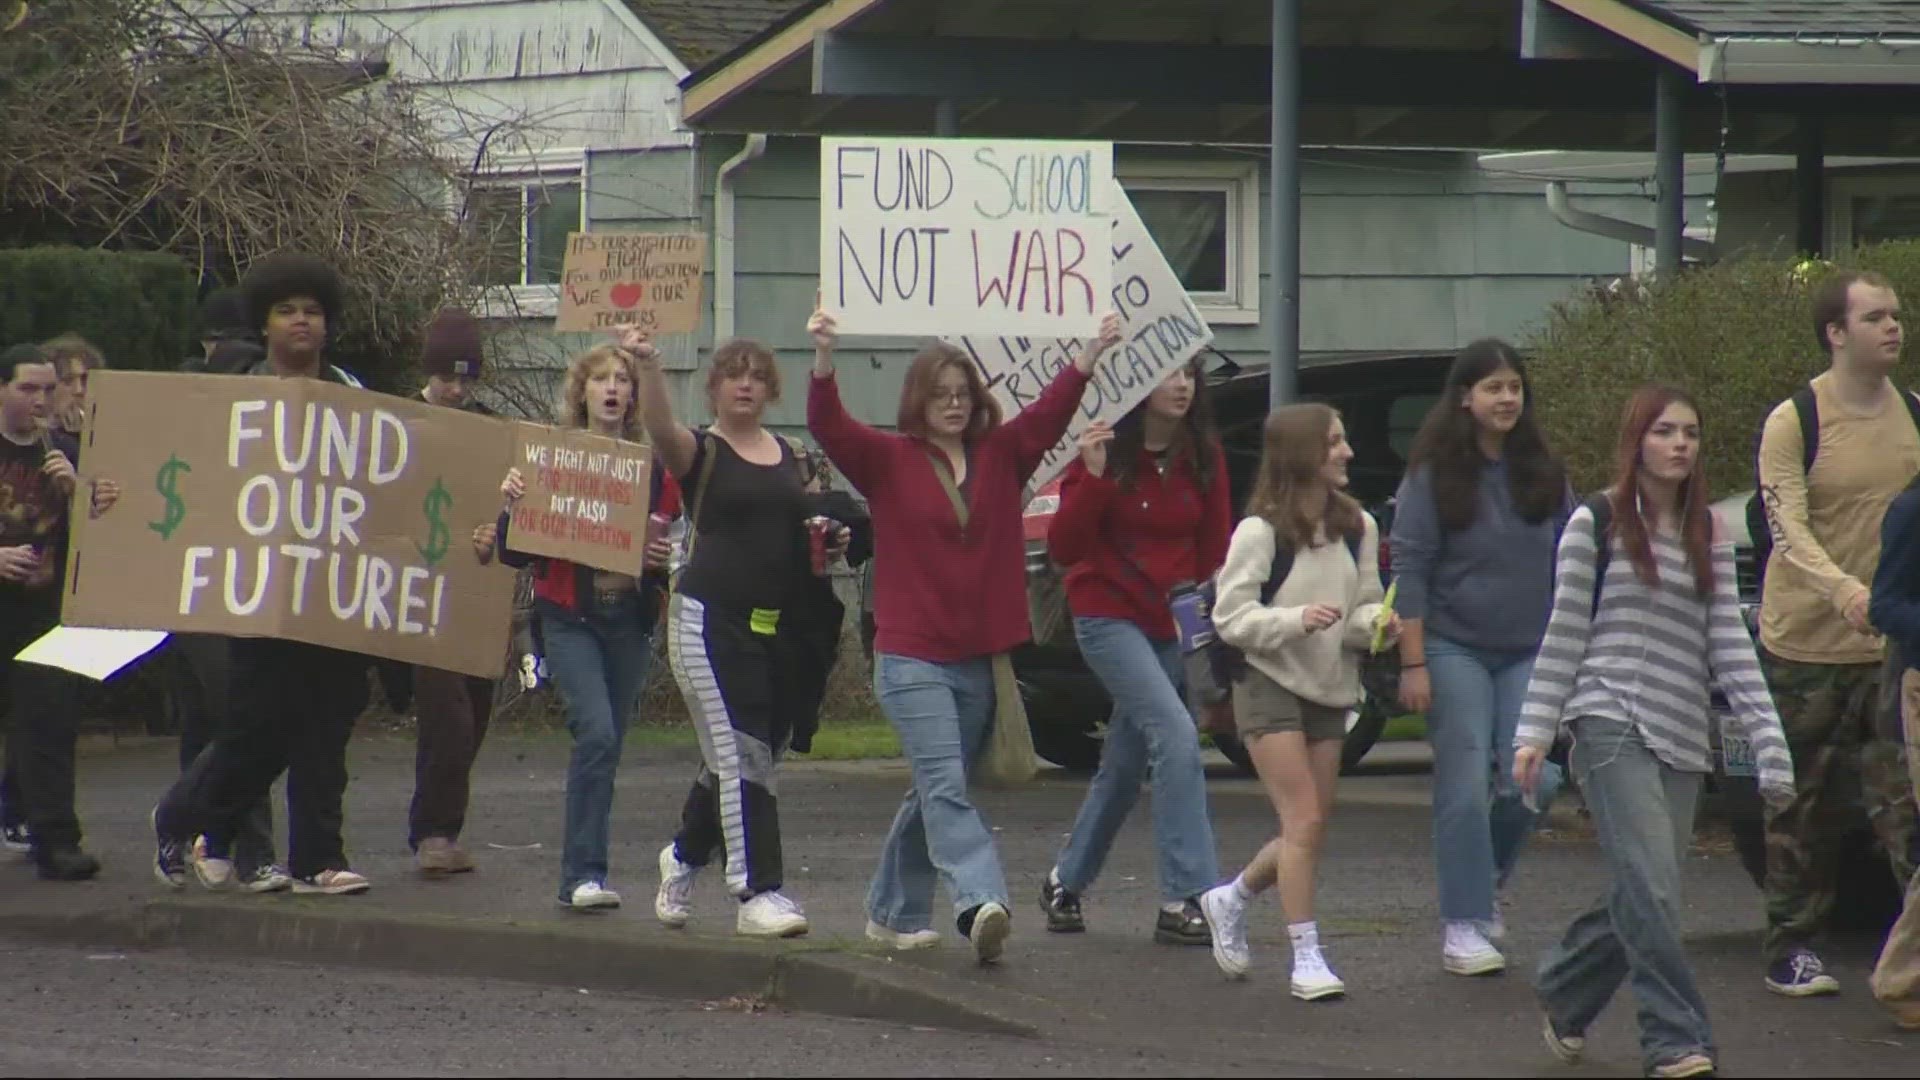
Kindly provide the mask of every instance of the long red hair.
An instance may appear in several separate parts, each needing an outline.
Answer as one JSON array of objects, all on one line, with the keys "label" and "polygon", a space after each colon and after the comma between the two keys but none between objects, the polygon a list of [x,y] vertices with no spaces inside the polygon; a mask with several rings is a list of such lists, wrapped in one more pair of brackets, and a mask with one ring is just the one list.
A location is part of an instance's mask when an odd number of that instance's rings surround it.
[{"label": "long red hair", "polygon": [[[1681,404],[1700,414],[1696,401],[1683,390],[1665,385],[1648,385],[1636,390],[1625,407],[1617,450],[1615,479],[1609,490],[1614,504],[1613,528],[1641,581],[1650,588],[1659,588],[1659,576],[1646,521],[1641,510],[1639,478],[1643,465],[1642,446],[1651,427],[1671,405]],[[1702,600],[1712,594],[1714,577],[1711,560],[1712,514],[1703,465],[1704,455],[1698,455],[1690,474],[1682,481],[1679,492],[1683,543],[1694,573],[1696,592]]]}]

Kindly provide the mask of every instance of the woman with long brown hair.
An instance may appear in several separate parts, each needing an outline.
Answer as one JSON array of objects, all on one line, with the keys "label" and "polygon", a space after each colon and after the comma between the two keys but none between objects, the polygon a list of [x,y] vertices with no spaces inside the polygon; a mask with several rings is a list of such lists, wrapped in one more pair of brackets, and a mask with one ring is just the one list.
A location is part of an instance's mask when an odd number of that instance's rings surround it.
[{"label": "woman with long brown hair", "polygon": [[1232,688],[1236,725],[1277,814],[1280,829],[1235,879],[1204,894],[1199,903],[1211,927],[1214,958],[1229,977],[1244,976],[1252,964],[1244,922],[1251,899],[1278,884],[1293,952],[1291,994],[1309,1001],[1341,996],[1346,988],[1324,959],[1314,915],[1316,875],[1340,766],[1346,714],[1360,696],[1358,651],[1368,646],[1381,619],[1388,637],[1398,634],[1397,619],[1383,609],[1376,523],[1345,490],[1353,455],[1339,413],[1324,404],[1308,403],[1276,409],[1265,422],[1263,456],[1244,518],[1235,529],[1219,576],[1212,618],[1220,641],[1243,651],[1246,661]]},{"label": "woman with long brown hair", "polygon": [[1120,339],[1120,319],[1108,314],[1095,338],[1016,416],[1004,422],[971,357],[953,345],[934,343],[915,357],[903,384],[896,433],[881,432],[851,417],[841,400],[832,361],[838,334],[833,315],[821,309],[808,322],[816,353],[808,406],[809,428],[847,480],[867,498],[874,529],[875,688],[913,769],[914,781],[890,829],[867,900],[869,938],[899,949],[929,948],[940,940],[932,927],[935,880],[944,880],[952,892],[957,926],[981,963],[998,962],[1010,930],[1007,885],[991,832],[968,796],[968,778],[995,724],[1022,717],[1009,653],[1031,637],[1025,593],[1022,493],[1044,456],[1065,434],[1100,356]]},{"label": "woman with long brown hair", "polygon": [[1513,781],[1529,796],[1538,788],[1546,754],[1564,729],[1572,738],[1571,764],[1615,880],[1606,898],[1575,920],[1538,969],[1538,993],[1545,1015],[1544,1036],[1553,1054],[1570,1063],[1584,1051],[1585,1033],[1624,980],[1638,999],[1642,1049],[1649,1075],[1668,1078],[1710,1075],[1715,1051],[1705,1005],[1687,962],[1681,936],[1681,865],[1689,845],[1702,777],[1711,770],[1709,691],[1718,687],[1754,751],[1762,794],[1772,803],[1791,798],[1795,780],[1787,743],[1738,607],[1732,542],[1716,531],[1700,457],[1701,417],[1693,398],[1673,388],[1653,386],[1634,393],[1622,421],[1614,483],[1573,513],[1559,547],[1557,585],[1546,635],[1533,668],[1514,745]]}]

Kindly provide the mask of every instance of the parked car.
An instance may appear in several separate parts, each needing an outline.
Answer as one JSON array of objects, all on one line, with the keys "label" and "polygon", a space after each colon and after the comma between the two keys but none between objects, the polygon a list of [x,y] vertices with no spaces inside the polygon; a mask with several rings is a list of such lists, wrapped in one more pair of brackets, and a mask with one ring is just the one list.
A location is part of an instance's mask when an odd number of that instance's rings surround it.
[{"label": "parked car", "polygon": [[[1885,851],[1868,821],[1857,787],[1857,773],[1842,773],[1856,787],[1845,793],[1849,801],[1848,820],[1840,845],[1838,888],[1832,924],[1838,928],[1881,931],[1890,926],[1900,913],[1903,897],[1896,883]],[[1716,722],[1709,731],[1717,769],[1710,783],[1727,817],[1738,857],[1757,887],[1764,887],[1765,867],[1764,803],[1759,794],[1752,753],[1745,740]],[[1758,635],[1759,596],[1754,552],[1745,517],[1751,489],[1713,504],[1720,525],[1736,543],[1737,581],[1743,615],[1750,633]],[[1718,717],[1726,717],[1726,705],[1716,692],[1713,703]]]},{"label": "parked car", "polygon": [[[1028,594],[1035,641],[1015,652],[1013,660],[1038,755],[1060,767],[1081,770],[1097,767],[1112,701],[1079,655],[1066,605],[1061,571],[1048,558],[1046,535],[1059,502],[1057,480],[1036,492],[1025,511]],[[1340,410],[1356,456],[1350,468],[1351,493],[1373,511],[1381,526],[1380,571],[1384,580],[1390,576],[1390,546],[1384,537],[1391,524],[1392,499],[1402,477],[1413,436],[1444,385],[1450,354],[1371,354],[1310,363],[1299,372],[1300,399],[1325,402]],[[1233,506],[1242,507],[1260,459],[1262,426],[1268,413],[1268,378],[1264,367],[1244,367],[1223,356],[1207,378],[1216,422],[1226,456]],[[1351,768],[1371,749],[1398,705],[1398,658],[1389,652],[1362,664],[1363,701],[1349,712],[1343,766]],[[1251,774],[1251,761],[1243,745],[1231,735],[1214,735],[1214,744],[1238,766]],[[870,588],[863,588],[863,635],[869,655],[872,647]]]}]

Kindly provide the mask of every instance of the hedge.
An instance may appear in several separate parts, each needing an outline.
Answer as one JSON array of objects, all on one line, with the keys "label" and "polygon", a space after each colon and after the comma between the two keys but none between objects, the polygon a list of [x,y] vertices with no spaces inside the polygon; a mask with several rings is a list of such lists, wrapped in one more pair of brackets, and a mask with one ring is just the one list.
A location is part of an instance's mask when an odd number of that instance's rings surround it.
[{"label": "hedge", "polygon": [[77,332],[100,348],[114,368],[171,370],[196,349],[198,309],[196,277],[183,261],[167,254],[52,246],[0,249],[0,347],[27,342],[41,342],[65,332]]},{"label": "hedge", "polygon": [[[1627,281],[1596,287],[1551,309],[1546,322],[1521,345],[1532,359],[1529,373],[1550,443],[1568,460],[1579,490],[1595,489],[1609,480],[1622,407],[1634,388],[1650,380],[1678,385],[1697,397],[1703,413],[1704,454],[1711,491],[1719,498],[1752,489],[1754,439],[1767,413],[1801,383],[1825,369],[1828,363],[1813,334],[1810,294],[1834,266],[1876,270],[1888,276],[1908,303],[1920,303],[1920,241],[1898,241],[1858,248],[1826,264],[1774,257],[1740,257],[1649,282]],[[1911,369],[1894,377],[1903,386],[1920,386]]]}]

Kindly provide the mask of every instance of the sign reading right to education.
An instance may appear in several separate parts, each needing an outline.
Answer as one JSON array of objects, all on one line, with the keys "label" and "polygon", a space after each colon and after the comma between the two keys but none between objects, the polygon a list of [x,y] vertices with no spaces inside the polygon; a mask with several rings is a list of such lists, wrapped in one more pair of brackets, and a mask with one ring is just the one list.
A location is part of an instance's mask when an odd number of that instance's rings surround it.
[{"label": "sign reading right to education", "polygon": [[1059,337],[1094,333],[1109,301],[1111,259],[1107,243],[1114,212],[1110,142],[907,138],[825,138],[821,144],[821,287],[823,304],[836,315],[841,333],[911,336],[993,333]]}]

